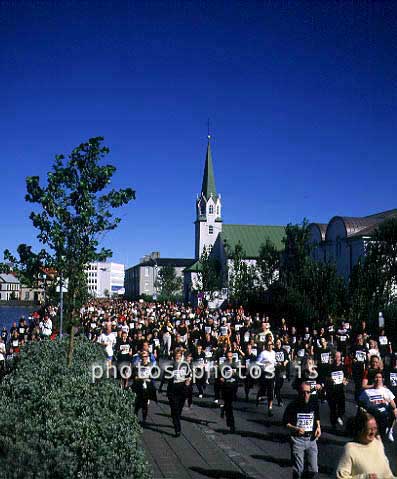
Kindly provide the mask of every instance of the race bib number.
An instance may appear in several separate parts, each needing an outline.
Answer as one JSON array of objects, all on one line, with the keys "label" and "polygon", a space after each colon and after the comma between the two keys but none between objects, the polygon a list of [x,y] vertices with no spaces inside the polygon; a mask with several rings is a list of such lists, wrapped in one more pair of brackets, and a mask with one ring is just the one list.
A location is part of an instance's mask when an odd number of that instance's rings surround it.
[{"label": "race bib number", "polygon": [[334,332],[334,326],[329,326],[328,328],[328,332],[331,332],[329,333]]},{"label": "race bib number", "polygon": [[186,374],[184,369],[178,369],[173,371],[174,381],[175,382],[177,383],[185,381]]},{"label": "race bib number", "polygon": [[310,336],[309,332],[308,334],[307,332],[304,336],[304,340],[307,340],[305,341],[309,340]]},{"label": "race bib number", "polygon": [[121,353],[124,354],[128,353],[130,349],[130,346],[128,345],[121,345],[120,348]]},{"label": "race bib number", "polygon": [[252,348],[252,350],[251,351],[254,356],[257,356],[257,349],[256,348]]},{"label": "race bib number", "polygon": [[261,342],[265,342],[266,340],[266,335],[264,334],[260,334],[259,337],[259,341]]},{"label": "race bib number", "polygon": [[311,432],[313,431],[314,419],[314,413],[297,413],[297,421],[296,426],[301,429],[302,429],[306,432]]},{"label": "race bib number", "polygon": [[233,359],[233,361],[238,362],[239,360],[239,358],[238,353],[233,353],[232,357]]},{"label": "race bib number", "polygon": [[140,367],[139,370],[139,378],[142,379],[149,379],[150,377],[150,367]]},{"label": "race bib number", "polygon": [[341,384],[343,383],[344,375],[343,371],[333,371],[332,373],[331,371],[331,376],[332,380],[335,385]]},{"label": "race bib number", "polygon": [[19,332],[21,335],[25,333],[25,328],[19,328]]},{"label": "race bib number", "polygon": [[290,353],[291,349],[291,346],[289,345],[285,345],[283,346],[284,348],[287,352],[288,353]]},{"label": "race bib number", "polygon": [[310,385],[311,392],[312,396],[313,394],[317,394],[316,387],[316,381],[310,380],[306,380],[308,381],[304,381]]},{"label": "race bib number", "polygon": [[342,342],[346,342],[346,338],[347,340],[346,336],[342,335],[341,337],[340,335],[340,341]]},{"label": "race bib number", "polygon": [[207,326],[205,328],[205,332],[206,334],[211,333],[211,327]]},{"label": "race bib number", "polygon": [[226,358],[224,357],[220,357],[219,360],[219,364],[221,365],[225,362]]},{"label": "race bib number", "polygon": [[282,352],[275,352],[275,356],[276,362],[284,362],[284,353]]},{"label": "race bib number", "polygon": [[19,345],[19,341],[17,340],[13,340],[12,342],[12,346],[15,347],[17,347]]},{"label": "race bib number", "polygon": [[328,353],[321,353],[321,362],[324,364],[328,364],[329,362],[330,354]]},{"label": "race bib number", "polygon": [[153,340],[154,342],[155,347],[158,347],[160,344],[160,340],[156,338]]},{"label": "race bib number", "polygon": [[386,346],[388,341],[386,336],[381,336],[380,335],[379,340],[380,345],[384,346],[385,344]]},{"label": "race bib number", "polygon": [[209,348],[205,350],[205,356],[208,358],[212,358],[212,352]]},{"label": "race bib number", "polygon": [[390,375],[390,385],[396,387],[397,385],[397,373],[395,372],[391,372]]},{"label": "race bib number", "polygon": [[220,334],[223,336],[227,335],[227,327],[223,327],[223,325],[220,329]]},{"label": "race bib number", "polygon": [[305,350],[303,349],[299,349],[297,352],[297,356],[300,357],[304,357],[305,353]]},{"label": "race bib number", "polygon": [[239,331],[241,329],[241,325],[240,324],[236,324],[235,327],[235,331]]},{"label": "race bib number", "polygon": [[362,362],[364,362],[366,358],[366,353],[363,351],[356,351],[356,355],[355,356],[357,361]]},{"label": "race bib number", "polygon": [[250,338],[250,333],[245,333],[244,336],[244,340],[245,342],[249,342]]}]

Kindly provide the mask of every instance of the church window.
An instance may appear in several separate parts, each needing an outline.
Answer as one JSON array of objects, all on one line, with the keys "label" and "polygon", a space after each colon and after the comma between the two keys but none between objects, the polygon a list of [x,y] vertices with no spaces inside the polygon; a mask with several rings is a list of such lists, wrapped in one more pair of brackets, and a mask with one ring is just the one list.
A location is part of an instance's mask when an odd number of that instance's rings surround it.
[{"label": "church window", "polygon": [[214,209],[213,205],[210,205],[209,208],[209,213],[210,215],[214,214]]},{"label": "church window", "polygon": [[212,225],[210,225],[209,228],[209,234],[213,234],[214,233],[214,229]]},{"label": "church window", "polygon": [[205,216],[206,210],[205,205],[206,204],[202,203],[200,205],[200,214],[203,216]]},{"label": "church window", "polygon": [[216,213],[218,217],[220,214],[220,210],[219,205],[217,205],[216,209]]}]

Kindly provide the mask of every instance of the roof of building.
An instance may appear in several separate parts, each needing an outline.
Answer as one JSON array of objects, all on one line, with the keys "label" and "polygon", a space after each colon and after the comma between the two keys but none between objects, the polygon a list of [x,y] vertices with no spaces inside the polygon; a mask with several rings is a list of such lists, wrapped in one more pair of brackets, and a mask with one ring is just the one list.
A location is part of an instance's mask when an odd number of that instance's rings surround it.
[{"label": "roof of building", "polygon": [[5,283],[13,283],[17,284],[21,282],[13,275],[11,274],[0,274],[0,281],[4,282]]},{"label": "roof of building", "polygon": [[208,142],[206,156],[204,172],[202,184],[201,192],[208,201],[212,194],[214,199],[217,198],[217,195],[215,183],[215,179],[213,167],[212,157],[210,143],[210,139],[208,139]]},{"label": "roof of building", "polygon": [[324,240],[325,240],[325,237],[328,224],[315,223],[311,223],[307,226],[309,227],[312,226],[317,227],[320,233],[321,239]]},{"label": "roof of building", "polygon": [[202,265],[200,261],[198,260],[184,270],[184,272],[198,272],[202,271]]},{"label": "roof of building", "polygon": [[155,260],[152,259],[138,264],[137,266],[149,266],[153,267],[156,263],[159,267],[165,266],[182,267],[187,267],[192,265],[195,261],[195,259],[177,258],[159,258]]},{"label": "roof of building", "polygon": [[229,254],[233,251],[236,245],[240,243],[243,248],[247,259],[253,259],[259,257],[260,248],[266,241],[268,239],[281,251],[284,247],[283,239],[285,236],[285,226],[253,225],[238,225],[224,224],[220,235],[221,241],[229,247]]}]

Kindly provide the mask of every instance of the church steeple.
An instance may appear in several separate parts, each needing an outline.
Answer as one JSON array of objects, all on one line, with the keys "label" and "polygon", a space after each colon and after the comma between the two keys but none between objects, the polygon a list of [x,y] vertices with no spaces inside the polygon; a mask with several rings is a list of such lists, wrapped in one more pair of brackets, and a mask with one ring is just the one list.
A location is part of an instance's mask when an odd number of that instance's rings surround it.
[{"label": "church steeple", "polygon": [[217,196],[216,190],[215,181],[212,158],[210,140],[210,135],[208,135],[208,140],[206,156],[204,172],[201,191],[202,195],[208,200],[212,195],[215,200]]},{"label": "church steeple", "polygon": [[222,230],[222,212],[221,195],[217,193],[213,166],[210,139],[212,139],[208,133],[208,139],[205,163],[201,192],[196,201],[196,218],[195,225],[196,229],[195,240],[195,257],[199,259],[205,246],[207,251],[212,249],[219,234]]}]

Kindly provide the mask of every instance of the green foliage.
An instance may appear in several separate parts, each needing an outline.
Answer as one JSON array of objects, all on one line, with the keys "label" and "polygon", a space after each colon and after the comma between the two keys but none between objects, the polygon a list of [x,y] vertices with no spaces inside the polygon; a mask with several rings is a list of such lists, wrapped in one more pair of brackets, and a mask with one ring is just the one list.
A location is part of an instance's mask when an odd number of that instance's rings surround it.
[{"label": "green foliage", "polygon": [[271,240],[267,239],[265,243],[261,246],[258,259],[256,265],[258,274],[258,278],[261,284],[265,289],[269,288],[271,284],[278,280],[280,267],[280,261],[281,257],[280,253]]},{"label": "green foliage", "polygon": [[12,373],[5,377],[0,387],[0,479],[87,479],[117,477],[122,478],[147,479],[151,477],[144,453],[139,442],[140,428],[133,412],[134,394],[120,388],[116,380],[103,378],[93,384],[90,366],[94,364],[104,364],[104,354],[101,347],[84,339],[77,339],[73,365],[69,369],[66,364],[66,351],[67,345],[65,341],[31,343],[24,347]]},{"label": "green foliage", "polygon": [[[360,320],[365,320],[372,326],[377,320],[379,311],[394,311],[395,307],[396,295],[395,286],[397,283],[397,218],[392,218],[380,224],[371,241],[367,245],[366,256],[361,262],[357,264],[352,273],[349,284],[350,312],[351,319]],[[393,317],[392,312],[388,316]]]},{"label": "green foliage", "polygon": [[109,185],[116,169],[111,165],[101,165],[100,161],[110,152],[107,147],[102,146],[103,138],[98,137],[81,144],[73,150],[66,160],[63,155],[57,155],[51,171],[47,174],[46,185],[41,185],[38,175],[26,178],[27,192],[25,200],[39,207],[30,213],[30,218],[38,233],[37,237],[44,247],[39,253],[33,253],[30,246],[22,245],[18,247],[18,259],[12,256],[9,251],[5,252],[6,259],[10,260],[17,268],[21,275],[33,282],[37,280],[40,269],[48,267],[63,273],[63,278],[68,280],[68,293],[65,304],[65,320],[77,317],[75,313],[88,298],[86,278],[84,271],[86,264],[95,261],[102,261],[111,256],[111,251],[99,246],[105,232],[115,229],[121,220],[112,214],[112,209],[120,207],[135,198],[135,192],[130,188],[117,190],[111,189],[101,194]]},{"label": "green foliage", "polygon": [[213,300],[216,292],[222,288],[222,279],[221,266],[218,260],[211,257],[210,252],[205,246],[199,260],[200,264],[200,270],[197,275],[197,281],[195,285],[195,289],[200,292],[205,293],[204,301]]},{"label": "green foliage", "polygon": [[182,293],[183,281],[182,277],[178,276],[177,275],[175,268],[170,265],[160,267],[158,272],[156,280],[156,286],[159,290],[160,300],[164,301],[180,299]]},{"label": "green foliage", "polygon": [[229,297],[232,303],[239,306],[241,305],[246,306],[253,302],[256,295],[256,270],[255,266],[248,263],[245,259],[246,255],[244,249],[239,242],[235,247],[230,256],[232,264],[229,270]]}]

